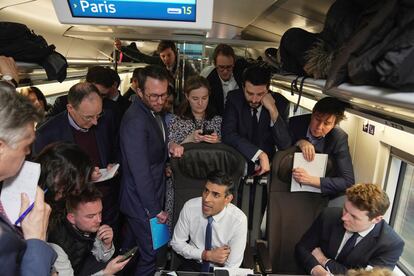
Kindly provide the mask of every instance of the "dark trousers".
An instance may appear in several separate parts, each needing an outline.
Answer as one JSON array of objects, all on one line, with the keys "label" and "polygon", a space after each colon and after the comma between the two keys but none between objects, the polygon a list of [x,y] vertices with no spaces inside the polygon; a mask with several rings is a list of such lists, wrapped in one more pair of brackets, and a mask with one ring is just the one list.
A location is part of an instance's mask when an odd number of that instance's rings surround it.
[{"label": "dark trousers", "polygon": [[[125,239],[123,245],[124,248],[131,248],[136,245],[138,248],[139,255],[133,275],[138,276],[154,276],[156,269],[156,258],[157,252],[153,250],[151,233],[150,226],[148,218],[137,218],[127,217],[127,222],[129,231],[127,232],[132,232],[132,236],[131,239]],[[131,244],[132,241],[135,244]]]}]

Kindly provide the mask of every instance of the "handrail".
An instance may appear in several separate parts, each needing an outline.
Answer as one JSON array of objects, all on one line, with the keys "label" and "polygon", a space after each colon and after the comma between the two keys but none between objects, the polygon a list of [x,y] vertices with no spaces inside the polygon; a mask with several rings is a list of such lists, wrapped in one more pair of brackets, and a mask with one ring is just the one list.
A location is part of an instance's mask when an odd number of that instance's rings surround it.
[{"label": "handrail", "polygon": [[[327,91],[324,90],[325,80],[317,80],[309,78],[304,81],[302,92],[302,96],[315,100],[318,100],[326,96],[333,96],[349,104],[348,111],[355,113],[384,124],[407,132],[414,133],[414,92],[401,92],[386,88],[370,86],[359,86],[346,83],[340,85]],[[298,77],[294,75],[284,75],[274,74],[271,84],[276,87],[286,91],[291,91],[291,83]],[[294,91],[295,95],[298,92]]]},{"label": "handrail", "polygon": [[[56,82],[56,80],[50,81],[48,79],[45,70],[39,65],[34,63],[16,62],[18,68],[20,81],[18,86],[36,85],[40,84]],[[65,80],[84,78],[86,74],[89,67],[98,65],[103,66],[113,66],[113,63],[107,60],[74,59],[72,60],[68,59],[68,63],[67,76]],[[146,66],[142,63],[123,63],[118,65],[117,69],[119,73],[131,72],[136,68]]]}]

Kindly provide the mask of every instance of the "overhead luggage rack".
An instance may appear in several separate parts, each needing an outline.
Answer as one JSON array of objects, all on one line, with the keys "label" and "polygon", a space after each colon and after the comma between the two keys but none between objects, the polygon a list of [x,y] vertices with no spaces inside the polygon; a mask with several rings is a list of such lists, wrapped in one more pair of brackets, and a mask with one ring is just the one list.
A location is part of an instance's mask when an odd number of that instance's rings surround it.
[{"label": "overhead luggage rack", "polygon": [[[18,68],[20,81],[18,86],[25,86],[42,84],[56,82],[56,80],[49,81],[45,71],[40,65],[34,63],[16,62]],[[107,60],[76,59],[68,60],[67,76],[65,80],[69,80],[83,78],[86,76],[87,71],[89,67],[96,66],[112,66],[115,64]],[[118,64],[117,69],[118,73],[132,72],[135,68],[139,67],[143,67],[147,64],[139,63],[123,63],[119,65]]]},{"label": "overhead luggage rack", "polygon": [[[401,92],[387,88],[370,86],[359,86],[346,83],[334,88],[324,91],[325,80],[317,80],[310,78],[306,78],[303,84],[302,91],[302,96],[316,100],[318,100],[326,96],[333,96],[350,105],[348,111],[367,118],[407,132],[414,133],[414,92]],[[291,84],[298,77],[294,75],[284,75],[274,74],[272,80],[273,87],[287,91],[291,91]],[[300,86],[300,77],[297,82],[297,86]],[[295,95],[299,93],[294,90]]]}]

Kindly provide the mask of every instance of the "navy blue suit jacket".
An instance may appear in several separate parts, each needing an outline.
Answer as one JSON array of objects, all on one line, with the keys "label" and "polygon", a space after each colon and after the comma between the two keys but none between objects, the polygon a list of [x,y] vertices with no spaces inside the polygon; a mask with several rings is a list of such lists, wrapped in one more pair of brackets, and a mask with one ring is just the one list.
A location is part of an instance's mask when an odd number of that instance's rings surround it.
[{"label": "navy blue suit jacket", "polygon": [[[353,167],[348,144],[348,136],[340,127],[335,127],[326,135],[323,149],[320,153],[327,153],[334,163],[335,172],[334,172],[332,177],[327,177],[321,178],[321,191],[325,194],[334,196],[339,194],[343,194],[344,191],[355,183]],[[293,144],[302,139],[306,139],[306,135],[311,118],[311,114],[297,116],[289,118],[289,128]]]},{"label": "navy blue suit jacket", "polygon": [[[209,102],[215,109],[217,113],[217,115],[223,116],[224,112],[224,94],[221,80],[220,79],[216,68],[206,77],[209,82],[211,89],[211,94],[209,98]],[[242,83],[240,75],[235,73],[235,70],[233,74],[233,75],[240,89],[242,87]]]},{"label": "navy blue suit jacket", "polygon": [[13,276],[17,275],[26,276],[31,276],[36,275],[43,276],[50,275],[51,269],[53,264],[56,259],[57,255],[53,249],[45,242],[37,239],[30,239],[26,241],[16,233],[14,228],[0,215],[0,259],[1,275],[8,276]]},{"label": "navy blue suit jacket", "polygon": [[311,253],[314,248],[320,247],[325,256],[331,260],[326,263],[332,274],[346,274],[347,269],[356,268],[364,268],[369,265],[372,266],[386,267],[393,269],[403,250],[404,242],[384,220],[381,221],[375,225],[374,229],[359,242],[341,264],[335,261],[335,257],[344,235],[345,231],[341,218],[342,212],[342,208],[327,208],[318,217],[296,246],[296,256],[298,261],[306,270],[309,274],[313,267],[319,264],[315,257]]},{"label": "navy blue suit jacket", "polygon": [[[101,168],[105,167],[110,163],[114,163],[119,162],[119,156],[118,135],[113,116],[109,111],[105,111],[102,117],[100,117],[97,125],[92,127],[95,131],[96,141],[100,157],[101,164],[100,165]],[[36,131],[36,137],[33,146],[33,154],[37,154],[46,146],[51,143],[61,141],[74,143],[74,138],[72,128],[69,123],[68,117],[68,113],[65,111],[52,118],[42,125]]]},{"label": "navy blue suit jacket", "polygon": [[[163,209],[163,205],[165,192],[165,164],[168,158],[167,147],[167,143],[164,139],[156,120],[150,110],[140,99],[136,99],[124,115],[121,125],[120,132],[120,144],[122,156],[122,173],[120,203],[120,208],[123,213],[134,218],[143,218],[154,217]],[[165,132],[167,129],[164,120],[163,120]],[[167,131],[165,136],[168,137]]]},{"label": "navy blue suit jacket", "polygon": [[[286,118],[282,117],[288,107],[288,102],[286,98],[277,93],[271,93],[275,99],[276,106],[281,116],[278,115],[277,122],[270,128],[270,115],[266,108],[262,107],[259,122],[259,129],[258,133],[253,133],[252,124],[252,117],[251,108],[246,100],[242,89],[232,91],[228,93],[222,125],[222,134],[223,142],[231,146],[237,150],[249,161],[250,167],[253,163],[251,160],[259,149],[260,149],[268,154],[270,161],[273,156],[275,151],[275,145],[280,149],[285,149],[291,145],[290,138],[285,121]],[[260,146],[256,146],[251,142],[253,135],[259,135]],[[278,127],[281,125],[285,127]]]}]

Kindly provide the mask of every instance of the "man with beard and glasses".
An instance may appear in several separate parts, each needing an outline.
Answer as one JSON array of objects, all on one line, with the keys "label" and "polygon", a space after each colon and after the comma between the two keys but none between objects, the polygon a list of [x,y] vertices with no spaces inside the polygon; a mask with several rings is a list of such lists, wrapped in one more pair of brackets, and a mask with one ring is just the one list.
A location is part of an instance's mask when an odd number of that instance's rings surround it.
[{"label": "man with beard and glasses", "polygon": [[153,249],[149,219],[156,217],[159,223],[166,223],[168,215],[164,210],[165,192],[165,170],[168,157],[167,142],[168,135],[163,112],[168,95],[168,73],[165,68],[149,65],[142,70],[143,81],[138,84],[142,94],[142,99],[137,98],[126,112],[122,120],[120,131],[120,143],[122,158],[122,174],[120,200],[120,208],[127,220],[127,231],[133,240],[124,242],[123,249],[138,246],[139,256],[134,275],[141,276],[154,275],[156,268],[155,264],[157,251]]},{"label": "man with beard and glasses", "polygon": [[288,100],[278,93],[274,93],[269,90],[271,74],[267,68],[259,65],[253,65],[245,70],[243,74],[243,85],[242,89],[232,91],[228,94],[224,113],[222,127],[222,138],[223,142],[231,146],[240,152],[246,159],[248,163],[248,174],[253,174],[262,175],[270,170],[270,161],[275,151],[275,145],[279,149],[283,149],[291,145],[290,138],[285,121],[287,118]]}]

